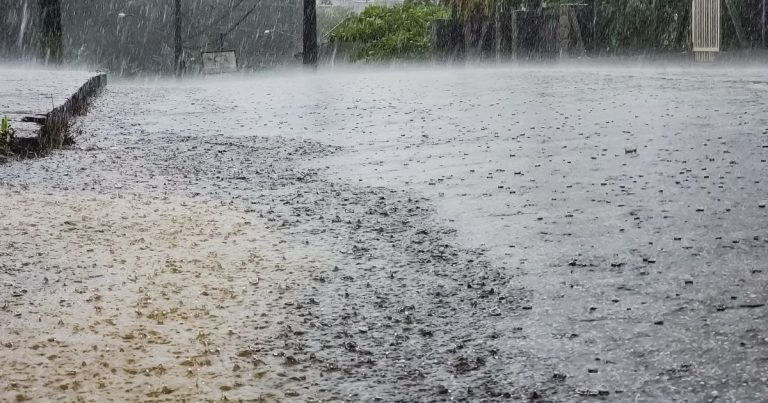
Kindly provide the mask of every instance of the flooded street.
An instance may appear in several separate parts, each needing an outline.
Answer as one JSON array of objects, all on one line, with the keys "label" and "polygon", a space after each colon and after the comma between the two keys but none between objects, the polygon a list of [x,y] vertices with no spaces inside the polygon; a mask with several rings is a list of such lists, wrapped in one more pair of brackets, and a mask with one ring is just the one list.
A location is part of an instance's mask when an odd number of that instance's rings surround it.
[{"label": "flooded street", "polygon": [[107,399],[318,401],[466,401],[761,401],[768,393],[768,92],[768,73],[759,69],[574,66],[340,71],[169,81],[113,82],[76,126],[77,145],[41,159],[19,161],[0,168],[0,198],[23,211],[0,210],[0,320],[7,324],[0,333],[1,400]]}]

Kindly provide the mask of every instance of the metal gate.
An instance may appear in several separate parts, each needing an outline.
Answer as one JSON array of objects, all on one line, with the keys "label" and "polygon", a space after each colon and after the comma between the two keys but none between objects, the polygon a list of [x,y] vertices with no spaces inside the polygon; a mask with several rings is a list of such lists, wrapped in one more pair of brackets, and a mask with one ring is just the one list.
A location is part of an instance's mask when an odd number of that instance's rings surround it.
[{"label": "metal gate", "polygon": [[703,62],[710,62],[714,60],[715,54],[720,51],[721,29],[721,0],[693,0],[692,9],[692,23],[693,49],[696,61]]}]

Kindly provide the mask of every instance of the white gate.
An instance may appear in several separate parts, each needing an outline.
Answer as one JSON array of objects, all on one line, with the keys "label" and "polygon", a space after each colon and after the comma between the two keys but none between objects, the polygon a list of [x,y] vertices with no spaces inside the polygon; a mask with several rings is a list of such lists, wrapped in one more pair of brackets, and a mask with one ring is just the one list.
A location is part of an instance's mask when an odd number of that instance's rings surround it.
[{"label": "white gate", "polygon": [[693,49],[696,61],[703,62],[710,62],[714,60],[715,54],[720,51],[721,29],[721,0],[693,0],[692,9],[692,35]]}]

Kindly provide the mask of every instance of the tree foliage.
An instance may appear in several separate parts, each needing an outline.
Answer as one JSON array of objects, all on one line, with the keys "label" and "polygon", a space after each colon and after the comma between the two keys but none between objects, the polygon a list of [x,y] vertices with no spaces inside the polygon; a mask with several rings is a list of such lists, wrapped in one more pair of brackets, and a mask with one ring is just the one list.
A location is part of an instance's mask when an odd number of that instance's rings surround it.
[{"label": "tree foliage", "polygon": [[[494,20],[493,16],[499,5],[518,10],[523,9],[534,10],[542,7],[553,11],[563,4],[579,4],[571,0],[445,0],[439,6],[410,2],[394,7],[370,6],[359,16],[349,20],[331,34],[333,40],[355,42],[359,48],[352,54],[352,60],[379,61],[397,58],[412,59],[424,57],[432,50],[428,27],[430,20],[451,17],[469,25],[473,18],[485,16],[490,22]],[[575,6],[582,18],[582,35],[588,43],[588,48],[603,53],[631,53],[651,51],[680,51],[690,47],[690,0],[594,0]],[[592,32],[593,10],[597,16],[594,37]]]},{"label": "tree foliage", "polygon": [[407,1],[403,4],[389,7],[383,6],[370,6],[358,16],[349,19],[331,33],[331,40],[338,41],[355,42],[358,48],[351,56],[354,61],[381,61],[395,59],[420,59],[430,54],[433,44],[430,35],[430,22],[436,19],[443,19],[449,16],[448,9],[440,6]]}]

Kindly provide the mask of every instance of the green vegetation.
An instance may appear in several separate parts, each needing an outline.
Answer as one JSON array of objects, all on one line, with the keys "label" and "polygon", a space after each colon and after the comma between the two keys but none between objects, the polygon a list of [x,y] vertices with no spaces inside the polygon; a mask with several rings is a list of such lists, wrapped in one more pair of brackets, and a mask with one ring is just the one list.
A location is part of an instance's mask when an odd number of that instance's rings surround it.
[{"label": "green vegetation", "polygon": [[[330,41],[351,42],[355,44],[349,61],[375,62],[396,59],[415,60],[424,59],[430,55],[434,45],[430,37],[430,22],[437,19],[457,18],[467,27],[479,20],[492,25],[494,14],[500,5],[513,9],[535,9],[542,6],[553,11],[561,4],[571,4],[576,2],[565,0],[447,0],[439,6],[424,1],[410,0],[401,5],[389,7],[381,6],[371,6],[358,16],[349,18],[330,33]],[[591,6],[575,7],[581,23],[581,30],[588,49],[604,54],[633,53],[649,51],[683,51],[689,47],[690,27],[690,0],[602,0],[597,3],[597,25],[594,37],[592,29],[593,12]],[[728,37],[727,29],[724,39]]]},{"label": "green vegetation", "polygon": [[15,130],[10,126],[10,122],[7,116],[4,116],[0,124],[0,151],[7,151],[10,145],[13,140],[15,134]]},{"label": "green vegetation", "polygon": [[400,5],[390,7],[378,6],[370,6],[358,16],[348,19],[333,31],[330,36],[332,41],[355,42],[357,47],[351,56],[351,61],[383,61],[395,59],[418,60],[429,56],[433,48],[433,44],[430,35],[430,22],[436,19],[448,18],[450,14],[447,8],[430,4],[422,4],[411,1],[407,1]]},{"label": "green vegetation", "polygon": [[[689,33],[691,0],[596,0],[597,8],[597,43],[590,43],[590,47],[605,53],[632,53],[657,50],[664,51],[673,51],[684,50],[689,46]],[[592,2],[565,0],[449,0],[448,4],[465,24],[474,15],[491,16],[498,5],[505,5],[514,9],[526,8],[534,9],[545,5],[549,10],[563,4],[588,4],[584,7],[576,7],[577,12],[581,13],[585,39],[591,42]],[[726,28],[724,35],[726,40],[729,34]]]}]

